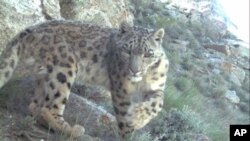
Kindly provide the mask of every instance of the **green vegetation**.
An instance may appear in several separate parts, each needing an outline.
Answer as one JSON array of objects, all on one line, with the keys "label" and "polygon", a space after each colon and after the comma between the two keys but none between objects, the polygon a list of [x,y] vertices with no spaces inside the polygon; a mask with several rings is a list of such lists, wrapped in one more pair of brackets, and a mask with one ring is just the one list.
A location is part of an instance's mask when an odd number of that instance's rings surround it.
[{"label": "green vegetation", "polygon": [[[237,38],[229,32],[227,32],[223,35],[215,24],[217,24],[204,16],[201,20],[191,21],[185,20],[185,17],[179,16],[173,16],[175,11],[166,10],[165,4],[160,5],[157,2],[148,0],[131,0],[131,2],[134,6],[135,20],[135,24],[146,27],[157,28],[165,27],[166,37],[168,39],[163,41],[163,46],[170,63],[167,83],[164,100],[164,110],[157,120],[153,121],[154,128],[152,128],[149,137],[159,137],[154,139],[167,141],[178,140],[182,141],[191,140],[195,140],[191,135],[198,133],[206,135],[212,140],[217,141],[224,141],[228,140],[228,125],[236,122],[241,123],[246,121],[244,114],[250,111],[248,106],[249,102],[249,77],[246,77],[241,87],[230,82],[230,73],[220,72],[222,73],[213,73],[212,70],[216,68],[215,64],[207,61],[204,57],[204,50],[201,45],[206,41],[220,41],[224,38]],[[181,52],[172,47],[169,43],[172,39],[177,39],[187,41],[189,42],[186,52]],[[227,90],[235,90],[240,99],[240,103],[238,105],[234,105],[231,103],[224,97]],[[237,106],[244,113],[236,113],[230,108]],[[197,124],[196,121],[202,121],[203,124]],[[245,76],[249,76],[248,72]],[[187,109],[189,109],[193,112],[188,111]],[[195,114],[187,114],[190,113],[197,113]],[[189,107],[185,109],[186,105]]]},{"label": "green vegetation", "polygon": [[183,91],[188,91],[190,88],[192,84],[192,81],[191,80],[184,77],[179,77],[181,78],[177,78],[175,85],[178,90]]},{"label": "green vegetation", "polygon": [[193,63],[190,58],[184,58],[184,60],[180,63],[183,69],[185,69],[187,71],[192,71],[193,70],[195,65]]},{"label": "green vegetation", "polygon": [[[218,128],[218,124],[215,124],[219,122],[218,121],[217,119],[209,121],[212,122],[210,123],[207,123],[207,125],[208,125],[206,133],[209,137],[215,141],[225,141],[229,140],[229,134],[227,130],[228,130],[228,127],[226,126],[230,126],[229,125]],[[210,124],[212,123],[213,123],[214,124]]]},{"label": "green vegetation", "polygon": [[175,79],[170,77],[168,80],[166,91],[166,94],[164,98],[164,107],[167,111],[168,110],[172,107],[178,108],[182,108],[183,106],[187,105],[195,109],[196,109],[197,106],[201,106],[199,105],[201,104],[199,100],[201,95],[200,95],[199,91],[195,86],[191,79],[185,78],[187,77],[182,77]]},{"label": "green vegetation", "polygon": [[205,129],[204,123],[201,119],[200,115],[195,112],[190,108],[188,106],[184,106],[184,107],[180,109],[172,108],[167,113],[163,111],[161,115],[160,114],[160,119],[156,121],[156,120],[152,122],[152,123],[154,127],[152,130],[152,135],[153,135],[159,140],[169,141],[178,140],[182,141],[187,140],[194,140],[194,135],[199,134],[203,134]]},{"label": "green vegetation", "polygon": [[176,64],[179,64],[181,61],[181,57],[180,59],[179,53],[174,50],[170,48],[168,48],[164,46],[166,51],[166,54],[171,63],[170,65],[172,66]]},{"label": "green vegetation", "polygon": [[156,140],[155,140],[149,132],[146,132],[142,133],[137,133],[131,134],[133,135],[126,140],[127,141],[158,141]]}]

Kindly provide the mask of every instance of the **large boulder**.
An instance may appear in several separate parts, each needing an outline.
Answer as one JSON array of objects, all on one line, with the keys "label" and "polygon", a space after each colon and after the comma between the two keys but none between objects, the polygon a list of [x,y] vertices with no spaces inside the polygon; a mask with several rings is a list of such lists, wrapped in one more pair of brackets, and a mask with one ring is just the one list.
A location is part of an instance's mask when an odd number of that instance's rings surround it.
[{"label": "large boulder", "polygon": [[61,12],[62,16],[66,19],[81,20],[83,20],[90,23],[112,27],[118,27],[119,25],[122,21],[126,21],[132,24],[133,22],[133,15],[126,8],[127,6],[124,0],[118,0],[120,1],[114,0],[99,0],[95,1],[91,0],[78,1],[72,0],[60,0]]},{"label": "large boulder", "polygon": [[43,15],[47,20],[54,19],[61,19],[60,9],[59,0],[41,0],[41,6],[40,6],[42,10]]},{"label": "large boulder", "polygon": [[60,13],[59,1],[57,0],[42,0],[44,1],[36,0],[24,0],[26,1],[18,0],[1,0],[0,3],[0,38],[1,36],[0,43],[0,54],[3,49],[4,49],[7,42],[16,34],[26,27],[35,24],[45,21],[47,19],[59,19],[61,18]]},{"label": "large boulder", "polygon": [[26,1],[18,0],[1,0],[0,3],[0,38],[0,54],[5,47],[6,43],[15,35],[19,32],[26,27],[48,20],[55,19],[68,19],[77,20],[94,24],[110,27],[118,27],[122,21],[126,21],[131,24],[133,24],[133,16],[126,8],[127,6],[124,0],[103,0],[95,1],[89,0],[85,1],[65,0],[24,0]]},{"label": "large boulder", "polygon": [[242,84],[244,80],[246,75],[245,71],[241,68],[236,66],[233,70],[232,68],[232,74],[236,76],[239,80]]}]

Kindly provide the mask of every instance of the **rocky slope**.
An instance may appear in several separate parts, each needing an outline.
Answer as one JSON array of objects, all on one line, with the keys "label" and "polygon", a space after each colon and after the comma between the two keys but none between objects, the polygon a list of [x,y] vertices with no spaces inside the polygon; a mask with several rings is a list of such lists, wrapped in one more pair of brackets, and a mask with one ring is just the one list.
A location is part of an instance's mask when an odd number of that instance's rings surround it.
[{"label": "rocky slope", "polygon": [[[0,0],[0,52],[4,49],[5,45],[14,35],[27,26],[52,19],[71,19],[111,27],[118,27],[121,21],[125,21],[146,27],[157,28],[164,27],[166,32],[166,36],[163,45],[170,61],[170,68],[168,76],[164,108],[163,112],[146,127],[134,134],[130,140],[147,141],[191,140],[198,141],[228,141],[229,124],[249,124],[249,73],[250,67],[249,62],[249,45],[239,40],[227,30],[232,24],[221,8],[217,0],[132,0],[128,1],[122,0],[52,0]],[[46,129],[42,127],[35,120],[28,116],[27,106],[30,100],[30,96],[32,92],[32,84],[33,80],[29,78],[19,78],[13,80],[0,91],[0,140],[4,140],[8,141],[13,140],[73,140],[58,133],[53,133],[48,134]],[[78,122],[85,126],[87,135],[77,140],[99,140],[110,141],[117,141],[115,121],[112,115],[112,108],[109,95],[100,89],[75,86],[73,90],[76,94],[72,94],[67,107],[65,117],[72,123]],[[80,114],[87,111],[89,115]],[[79,113],[76,117],[75,113]]]},{"label": "rocky slope", "polygon": [[[201,120],[206,122],[201,125],[192,124],[193,120],[186,119],[185,126],[197,127],[184,131],[184,133],[190,132],[195,133],[200,129],[198,133],[202,133],[208,135],[211,140],[222,141],[230,140],[228,131],[229,125],[234,123],[241,124],[249,124],[249,45],[240,40],[234,35],[228,31],[228,27],[232,26],[232,24],[219,5],[217,0],[207,1],[209,0],[175,0],[141,1],[132,0],[133,7],[131,8],[135,16],[135,23],[147,27],[153,27],[155,28],[164,27],[166,32],[166,38],[163,46],[166,50],[167,55],[170,61],[170,69],[167,84],[165,103],[165,108],[168,112],[174,107],[181,109],[186,105],[194,112],[201,116]],[[183,129],[176,127],[178,124],[170,125],[160,117],[158,120],[165,124],[157,134],[152,136],[162,136],[159,140],[195,140],[182,133]],[[182,116],[186,116],[184,109]],[[205,132],[200,130],[205,128]],[[191,111],[187,110],[188,114]]]}]

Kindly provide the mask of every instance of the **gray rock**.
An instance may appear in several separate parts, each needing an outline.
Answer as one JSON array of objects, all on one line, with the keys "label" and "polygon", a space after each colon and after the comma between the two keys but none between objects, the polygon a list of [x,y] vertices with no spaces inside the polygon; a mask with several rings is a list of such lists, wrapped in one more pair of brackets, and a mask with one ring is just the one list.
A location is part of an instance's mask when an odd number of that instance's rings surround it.
[{"label": "gray rock", "polygon": [[234,75],[238,78],[241,83],[244,81],[245,77],[245,75],[246,75],[244,70],[242,68],[235,66],[232,70],[232,75]]},{"label": "gray rock", "polygon": [[225,94],[225,97],[231,102],[237,104],[240,102],[240,98],[238,97],[235,91],[227,90]]},{"label": "gray rock", "polygon": [[9,40],[10,39],[23,29],[28,26],[36,24],[42,22],[46,20],[55,19],[59,19],[61,18],[59,1],[57,0],[42,0],[44,1],[36,0],[27,0],[23,1],[17,0],[19,1],[13,0],[1,0],[0,3],[0,19],[1,17],[0,26],[0,38],[1,36],[0,45],[0,54],[3,49],[4,49],[6,44]]},{"label": "gray rock", "polygon": [[219,69],[215,68],[211,71],[215,74],[220,74],[221,72]]},{"label": "gray rock", "polygon": [[78,1],[70,0],[60,0],[61,12],[63,18],[68,19],[78,20],[90,23],[95,24],[111,27],[118,27],[122,21],[126,21],[131,24],[133,23],[133,16],[131,12],[126,9],[125,1],[123,0],[118,1],[116,0],[105,0],[96,2],[91,0]]},{"label": "gray rock", "polygon": [[229,78],[230,81],[237,85],[241,87],[242,84],[241,83],[239,79],[235,74],[231,74]]},{"label": "gray rock", "polygon": [[91,0],[80,1],[68,0],[27,0],[23,1],[19,0],[0,0],[0,37],[0,54],[5,47],[6,43],[15,35],[19,32],[26,27],[48,20],[55,19],[62,19],[62,18],[75,20],[84,21],[88,23],[111,27],[118,27],[122,21],[126,21],[131,24],[133,24],[133,15],[127,10],[127,6],[124,0],[108,0],[96,2]]},{"label": "gray rock", "polygon": [[42,11],[44,15],[47,20],[54,19],[61,19],[60,9],[59,0],[43,0],[42,3],[43,1],[42,6]]},{"label": "gray rock", "polygon": [[27,26],[36,23],[44,21],[45,19],[42,13],[42,10],[40,6],[41,5],[40,1],[28,0],[23,1],[9,0],[1,0],[0,3],[0,38],[1,36],[0,45],[0,53],[4,48],[6,43],[18,32]]}]

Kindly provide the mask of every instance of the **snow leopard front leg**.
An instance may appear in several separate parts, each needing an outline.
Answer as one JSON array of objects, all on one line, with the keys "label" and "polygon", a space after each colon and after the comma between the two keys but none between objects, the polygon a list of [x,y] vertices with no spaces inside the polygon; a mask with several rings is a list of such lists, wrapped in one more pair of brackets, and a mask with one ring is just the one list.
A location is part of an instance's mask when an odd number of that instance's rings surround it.
[{"label": "snow leopard front leg", "polygon": [[113,104],[119,129],[120,129],[119,134],[123,137],[129,133],[130,133],[145,126],[148,123],[155,117],[156,117],[161,110],[162,110],[164,98],[164,92],[166,83],[168,67],[168,62],[169,61],[165,60],[160,62],[159,66],[150,71],[146,77],[140,82],[136,83],[128,81],[121,81],[124,83],[121,83],[115,79],[114,80],[118,82],[113,83],[114,90],[112,93]]},{"label": "snow leopard front leg", "polygon": [[118,126],[120,130],[119,134],[123,137],[128,134],[134,131],[143,127],[148,123],[155,117],[156,117],[158,113],[162,110],[163,105],[164,93],[162,90],[158,90],[154,91],[148,91],[145,97],[145,101],[137,103],[133,103],[129,102],[130,101],[120,103],[119,106],[126,107],[127,105],[127,110],[123,111],[119,110],[121,111],[116,110]]}]

